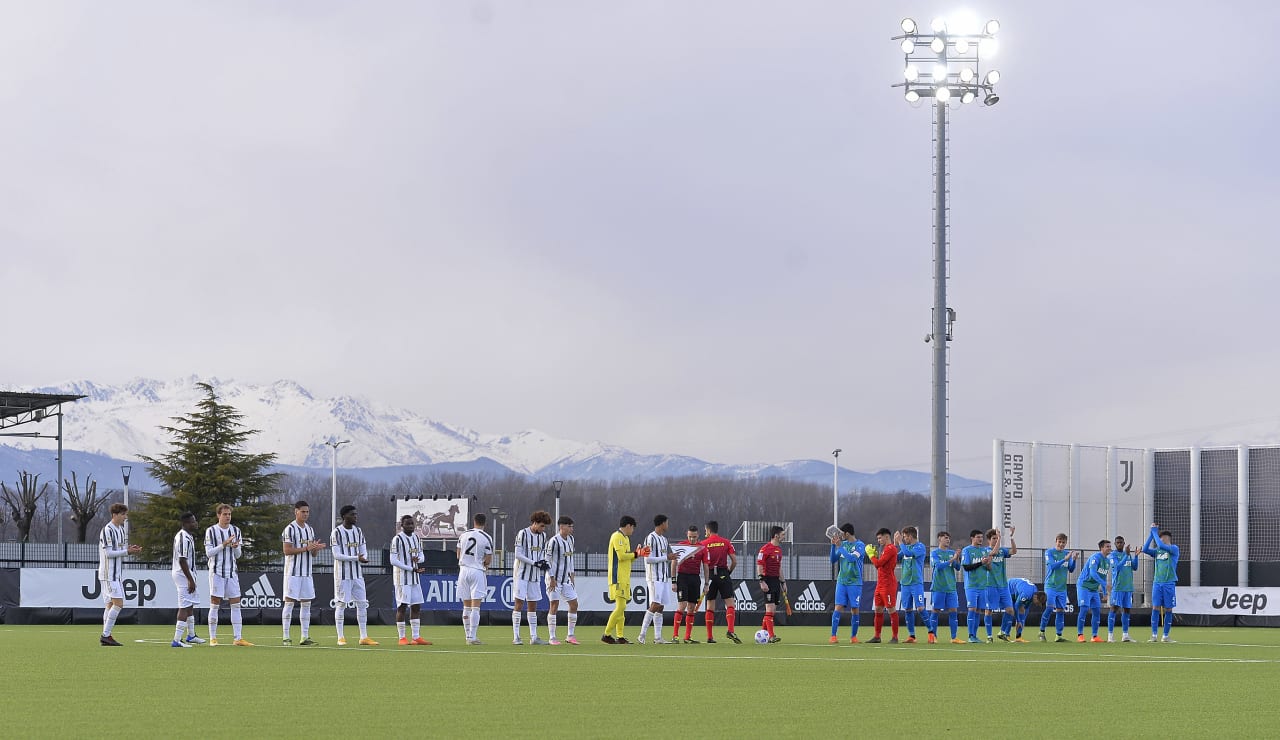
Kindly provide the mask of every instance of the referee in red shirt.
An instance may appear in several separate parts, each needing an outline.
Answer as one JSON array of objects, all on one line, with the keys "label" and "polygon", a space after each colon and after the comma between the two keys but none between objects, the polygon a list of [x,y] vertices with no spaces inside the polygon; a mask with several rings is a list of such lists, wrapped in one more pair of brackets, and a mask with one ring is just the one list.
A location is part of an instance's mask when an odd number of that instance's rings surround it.
[{"label": "referee in red shirt", "polygon": [[[679,562],[676,568],[676,588],[679,605],[674,617],[673,642],[680,642],[680,628],[682,619],[686,619],[684,643],[697,643],[691,638],[701,587],[701,577],[702,559],[699,552],[695,552]],[[690,525],[687,530],[687,537],[678,545],[698,546],[698,531],[696,525]]]},{"label": "referee in red shirt", "polygon": [[774,621],[776,608],[782,597],[783,583],[781,577],[781,568],[782,550],[780,546],[785,529],[776,525],[770,528],[770,541],[764,544],[759,550],[756,562],[757,577],[765,599],[765,615],[763,621],[763,626],[769,634],[769,643],[776,643],[782,640],[774,634]]},{"label": "referee in red shirt", "polygon": [[707,580],[705,620],[709,644],[714,644],[713,631],[716,598],[722,598],[726,606],[727,638],[736,643],[742,643],[734,631],[736,616],[734,589],[731,578],[732,572],[736,566],[736,552],[731,542],[718,535],[718,522],[713,520],[705,523],[705,539],[699,544],[704,548],[702,561]]}]

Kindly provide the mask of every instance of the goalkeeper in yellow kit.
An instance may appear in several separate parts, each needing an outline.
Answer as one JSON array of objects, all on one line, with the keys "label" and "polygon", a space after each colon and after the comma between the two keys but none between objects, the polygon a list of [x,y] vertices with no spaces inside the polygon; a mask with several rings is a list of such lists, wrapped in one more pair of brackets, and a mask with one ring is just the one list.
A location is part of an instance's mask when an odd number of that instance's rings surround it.
[{"label": "goalkeeper in yellow kit", "polygon": [[648,549],[643,547],[632,549],[629,538],[634,532],[637,522],[633,517],[626,515],[620,518],[618,530],[611,535],[608,550],[609,597],[614,603],[614,608],[609,617],[601,641],[610,644],[628,644],[629,642],[623,635],[626,603],[631,600],[630,574],[632,561],[638,557],[646,557],[649,553]]}]

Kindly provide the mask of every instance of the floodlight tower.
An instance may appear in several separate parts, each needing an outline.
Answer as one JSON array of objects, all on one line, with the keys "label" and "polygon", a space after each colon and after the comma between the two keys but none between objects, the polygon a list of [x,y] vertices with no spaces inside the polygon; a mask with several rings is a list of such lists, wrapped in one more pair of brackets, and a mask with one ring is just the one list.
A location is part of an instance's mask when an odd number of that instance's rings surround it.
[{"label": "floodlight tower", "polygon": [[963,105],[981,98],[984,105],[992,106],[1000,100],[994,89],[1000,78],[1000,72],[992,68],[984,73],[982,64],[995,54],[1000,23],[994,19],[980,25],[966,17],[957,16],[950,19],[934,18],[927,33],[910,17],[901,22],[902,35],[893,37],[904,55],[904,80],[892,86],[904,88],[905,101],[917,107],[923,98],[932,98],[934,114],[934,297],[931,330],[924,340],[932,343],[933,372],[932,377],[933,410],[930,515],[930,542],[936,541],[937,532],[947,529],[946,495],[947,451],[947,344],[951,341],[955,312],[947,306],[946,293],[948,269],[947,194],[947,107],[956,99]]}]

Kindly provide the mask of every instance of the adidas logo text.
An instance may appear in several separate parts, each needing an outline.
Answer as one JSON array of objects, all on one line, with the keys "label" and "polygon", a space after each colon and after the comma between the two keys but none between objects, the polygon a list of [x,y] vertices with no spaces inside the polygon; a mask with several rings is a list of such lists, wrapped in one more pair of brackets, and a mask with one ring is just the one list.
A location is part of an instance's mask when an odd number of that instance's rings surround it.
[{"label": "adidas logo text", "polygon": [[737,611],[757,611],[760,607],[752,597],[746,583],[740,583],[734,593]]},{"label": "adidas logo text", "polygon": [[810,581],[804,591],[797,597],[792,606],[794,611],[817,612],[826,611],[826,605],[822,600],[818,589],[815,583]]},{"label": "adidas logo text", "polygon": [[245,591],[241,601],[242,607],[253,608],[281,608],[282,600],[276,594],[266,574],[262,574],[256,582]]}]

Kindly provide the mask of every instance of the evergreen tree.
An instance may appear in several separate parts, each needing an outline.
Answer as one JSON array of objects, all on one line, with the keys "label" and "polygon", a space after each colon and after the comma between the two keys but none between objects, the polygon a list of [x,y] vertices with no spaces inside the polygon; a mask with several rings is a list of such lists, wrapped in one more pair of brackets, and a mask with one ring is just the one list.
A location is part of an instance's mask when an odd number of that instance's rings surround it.
[{"label": "evergreen tree", "polygon": [[276,454],[248,454],[241,449],[247,440],[259,431],[243,428],[243,413],[220,401],[212,385],[203,383],[196,384],[205,394],[194,413],[174,418],[175,426],[160,427],[173,436],[171,451],[157,458],[142,457],[150,466],[151,476],[163,484],[163,493],[149,497],[130,512],[131,543],[140,544],[148,560],[167,560],[171,555],[172,539],[179,526],[179,516],[186,511],[195,512],[202,530],[216,522],[215,507],[222,502],[233,506],[233,523],[242,530],[247,544],[240,565],[262,564],[280,558],[279,532],[291,517],[288,504],[276,503],[282,473],[266,472],[276,459]]}]

